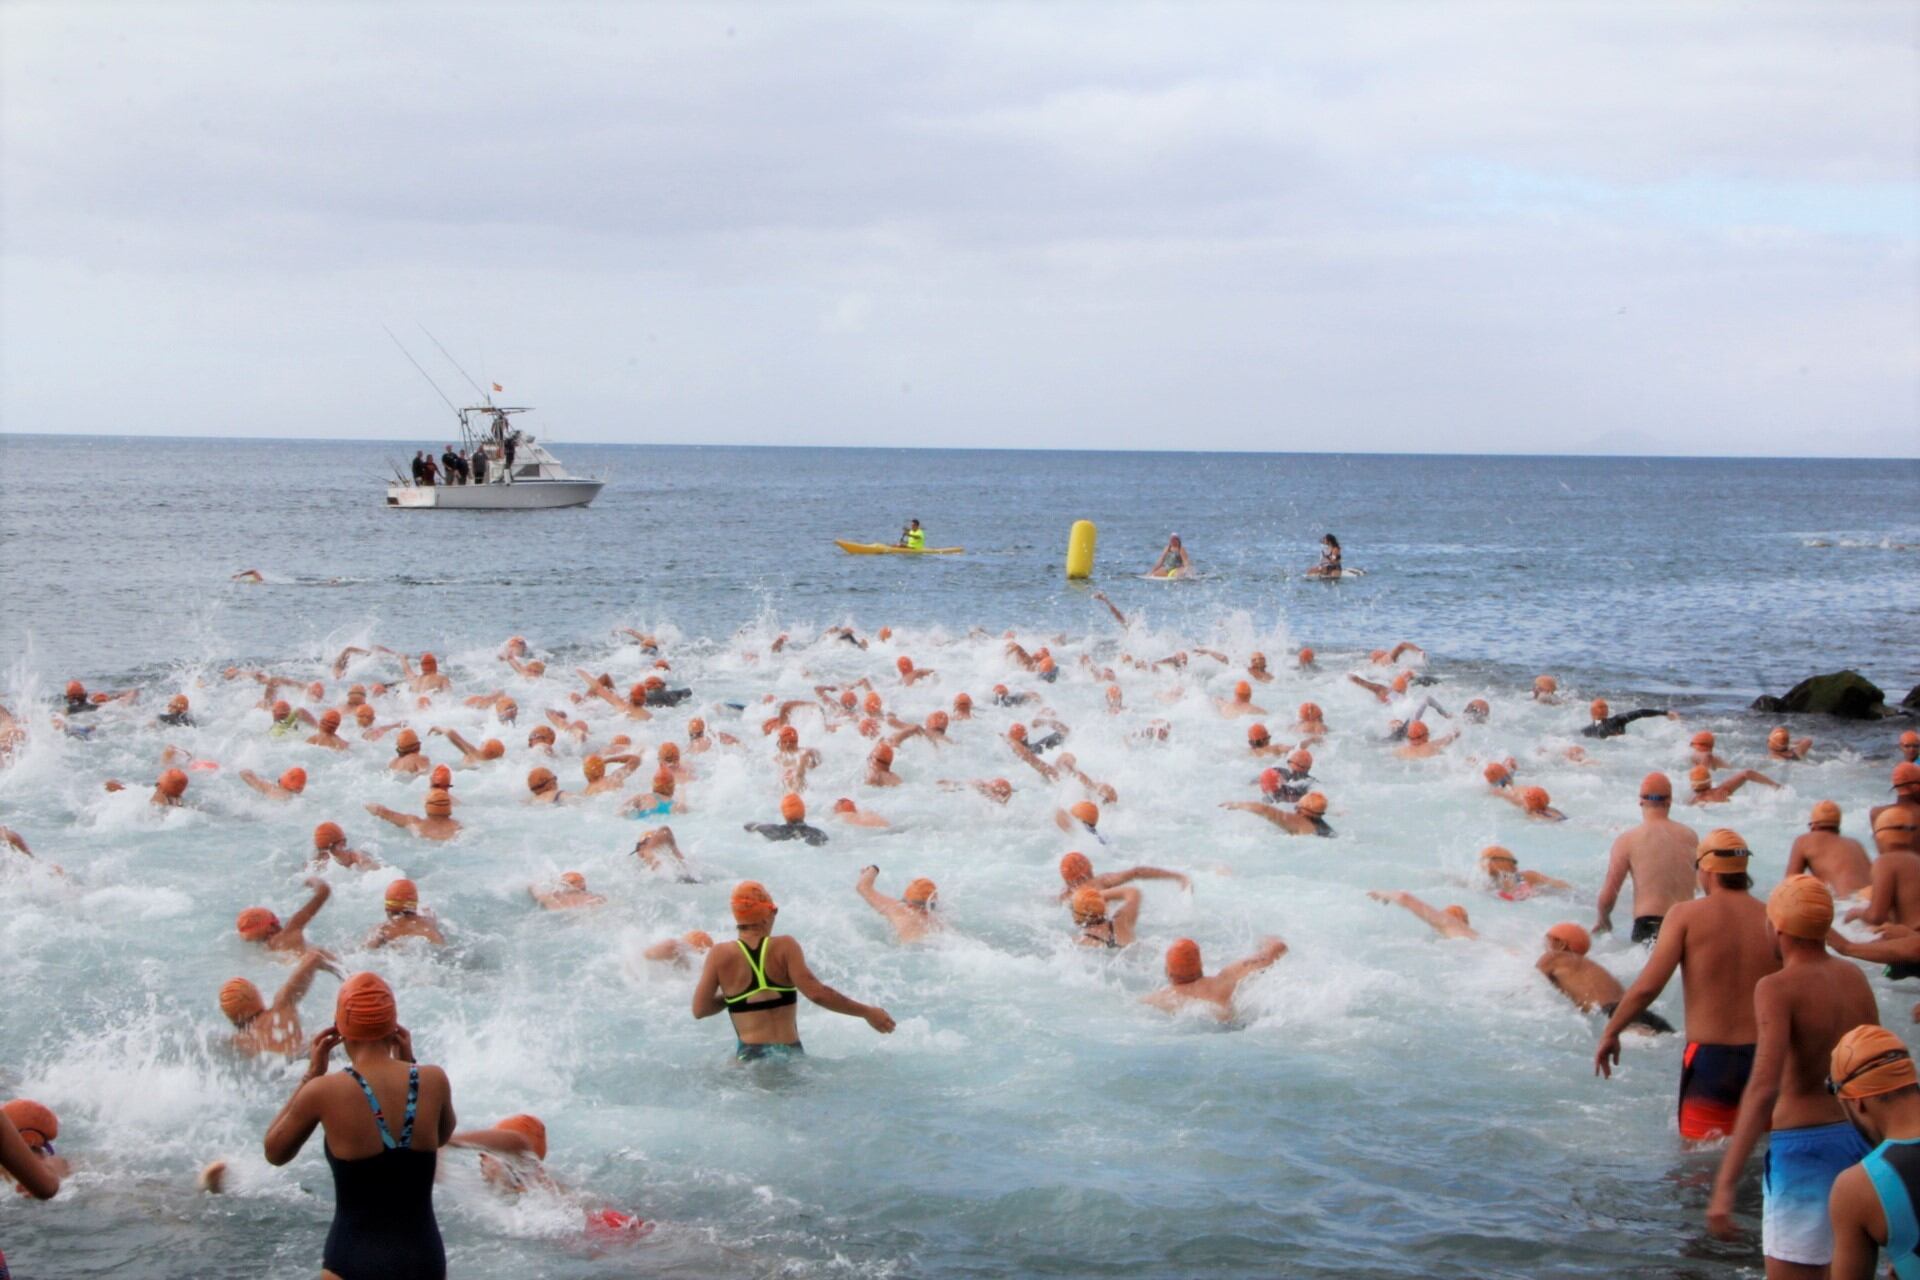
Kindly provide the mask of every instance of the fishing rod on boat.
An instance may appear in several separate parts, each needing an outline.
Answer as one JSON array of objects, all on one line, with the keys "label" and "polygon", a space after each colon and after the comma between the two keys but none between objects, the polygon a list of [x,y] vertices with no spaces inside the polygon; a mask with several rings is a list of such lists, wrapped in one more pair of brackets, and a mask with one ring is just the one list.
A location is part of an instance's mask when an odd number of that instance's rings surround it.
[{"label": "fishing rod on boat", "polygon": [[423,332],[447,360],[461,375],[484,401],[491,403],[490,397],[470,375],[453,358],[443,345],[423,325],[416,322]]},{"label": "fishing rod on boat", "polygon": [[445,395],[438,385],[391,331],[383,325],[383,329],[410,363],[433,388],[447,406],[458,416],[459,410],[452,400]]}]

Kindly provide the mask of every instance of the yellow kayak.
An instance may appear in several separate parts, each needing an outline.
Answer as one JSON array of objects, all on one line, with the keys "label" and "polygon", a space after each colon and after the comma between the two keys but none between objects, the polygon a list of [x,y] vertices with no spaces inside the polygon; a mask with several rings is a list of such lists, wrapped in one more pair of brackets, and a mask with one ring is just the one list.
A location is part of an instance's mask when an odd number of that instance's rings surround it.
[{"label": "yellow kayak", "polygon": [[842,540],[835,540],[838,547],[848,554],[859,555],[955,555],[963,553],[963,547],[953,547],[912,549],[891,544],[861,543]]}]

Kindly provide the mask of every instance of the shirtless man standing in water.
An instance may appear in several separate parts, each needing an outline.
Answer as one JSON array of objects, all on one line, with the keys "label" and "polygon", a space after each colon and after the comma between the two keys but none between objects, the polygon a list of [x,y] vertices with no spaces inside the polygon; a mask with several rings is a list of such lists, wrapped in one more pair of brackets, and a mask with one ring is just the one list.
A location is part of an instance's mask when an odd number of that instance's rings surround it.
[{"label": "shirtless man standing in water", "polygon": [[1594,934],[1611,931],[1611,914],[1627,876],[1632,876],[1634,891],[1632,939],[1633,943],[1657,941],[1663,918],[1675,904],[1693,899],[1695,887],[1693,862],[1698,839],[1693,830],[1670,819],[1673,787],[1665,773],[1655,772],[1645,776],[1638,791],[1642,822],[1617,838],[1612,847],[1605,881],[1599,895]]},{"label": "shirtless man standing in water", "polygon": [[1859,841],[1840,835],[1842,812],[1833,800],[1822,800],[1813,806],[1808,831],[1795,839],[1791,848],[1785,877],[1810,872],[1829,886],[1836,901],[1850,898],[1869,888],[1872,878],[1871,861]]},{"label": "shirtless man standing in water", "polygon": [[1595,1073],[1609,1078],[1621,1055],[1620,1036],[1629,1023],[1648,1008],[1678,968],[1683,982],[1686,1041],[1680,1084],[1679,1127],[1683,1140],[1697,1142],[1730,1135],[1738,1118],[1740,1100],[1753,1066],[1758,1030],[1753,992],[1760,980],[1779,970],[1781,964],[1765,905],[1751,895],[1747,868],[1751,854],[1743,837],[1725,828],[1710,832],[1698,845],[1695,867],[1705,898],[1673,905],[1645,966],[1623,997],[1602,1032],[1594,1057]]}]

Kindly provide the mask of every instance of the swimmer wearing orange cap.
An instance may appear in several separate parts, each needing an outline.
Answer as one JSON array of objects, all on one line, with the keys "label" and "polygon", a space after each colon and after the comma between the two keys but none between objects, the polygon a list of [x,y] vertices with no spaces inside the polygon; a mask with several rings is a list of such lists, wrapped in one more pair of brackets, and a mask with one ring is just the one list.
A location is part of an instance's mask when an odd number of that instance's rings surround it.
[{"label": "swimmer wearing orange cap", "polygon": [[395,740],[395,756],[387,766],[389,770],[403,774],[430,773],[434,763],[421,751],[421,738],[412,728],[403,728]]},{"label": "swimmer wearing orange cap", "polygon": [[[67,1171],[65,1160],[54,1152],[53,1141],[58,1135],[58,1121],[50,1109],[25,1099],[15,1099],[0,1108],[0,1171],[14,1180],[19,1191],[41,1201],[55,1197]],[[5,1258],[0,1254],[0,1272],[5,1270]]]},{"label": "swimmer wearing orange cap", "polygon": [[904,684],[910,687],[925,679],[935,677],[937,673],[931,669],[916,667],[908,655],[900,655],[895,664]]},{"label": "swimmer wearing orange cap", "polygon": [[175,694],[169,700],[166,710],[155,719],[157,724],[172,727],[193,727],[197,724],[190,711],[190,701],[185,694]]},{"label": "swimmer wearing orange cap", "polygon": [[289,802],[304,792],[307,782],[306,770],[296,766],[285,771],[277,782],[271,782],[261,778],[250,770],[240,770],[238,777],[258,793],[280,802]]},{"label": "swimmer wearing orange cap", "polygon": [[[1624,993],[1619,981],[1602,966],[1588,958],[1592,937],[1575,923],[1561,923],[1548,929],[1544,938],[1545,949],[1535,966],[1559,991],[1584,1012],[1599,1011],[1611,1017]],[[1656,1013],[1644,1012],[1631,1023],[1628,1029],[1653,1034],[1674,1032],[1674,1028]]]},{"label": "swimmer wearing orange cap", "polygon": [[895,758],[895,750],[891,744],[882,741],[876,745],[867,757],[866,785],[878,787],[898,787],[905,781],[892,768]]},{"label": "swimmer wearing orange cap", "polygon": [[799,942],[790,936],[773,934],[779,908],[759,882],[744,881],[731,894],[731,909],[739,933],[734,946],[715,946],[707,955],[693,993],[691,1011],[695,1020],[729,1012],[737,1039],[735,1059],[742,1062],[791,1058],[804,1054],[797,1027],[797,996],[803,995],[811,1002],[830,1011],[861,1019],[884,1035],[894,1031],[894,1020],[883,1007],[856,1002],[821,981],[809,968]]},{"label": "swimmer wearing orange cap", "polygon": [[1533,701],[1549,704],[1557,704],[1559,700],[1557,679],[1549,674],[1536,677],[1533,683],[1532,695]]},{"label": "swimmer wearing orange cap", "polygon": [[1727,803],[1736,792],[1748,782],[1757,782],[1768,787],[1778,788],[1781,784],[1754,770],[1745,770],[1716,785],[1713,781],[1711,771],[1706,765],[1696,765],[1689,772],[1690,794],[1684,803],[1691,806]]},{"label": "swimmer wearing orange cap", "polygon": [[1903,762],[1910,763],[1920,762],[1920,732],[1910,729],[1902,732],[1898,741],[1898,750]]},{"label": "swimmer wearing orange cap", "polygon": [[713,937],[705,931],[695,929],[675,938],[668,938],[649,945],[643,952],[643,958],[651,962],[672,964],[677,968],[686,969],[693,958],[703,956],[715,946]]},{"label": "swimmer wearing orange cap", "polygon": [[1866,1025],[1852,1029],[1833,1049],[1826,1079],[1847,1118],[1873,1148],[1859,1163],[1836,1176],[1828,1206],[1834,1246],[1830,1275],[1836,1280],[1871,1280],[1877,1270],[1907,1277],[1920,1267],[1920,1177],[1912,1168],[1910,1153],[1920,1138],[1920,1095],[1913,1058],[1898,1036],[1880,1026]]},{"label": "swimmer wearing orange cap", "polygon": [[1288,951],[1287,943],[1276,937],[1267,937],[1252,955],[1223,967],[1211,977],[1205,974],[1199,947],[1192,939],[1180,938],[1170,945],[1165,955],[1165,971],[1169,985],[1142,998],[1142,1002],[1169,1013],[1198,1005],[1203,1006],[1220,1022],[1230,1022],[1235,1016],[1234,999],[1238,988],[1246,979],[1270,967]]},{"label": "swimmer wearing orange cap", "polygon": [[[1057,766],[1058,770],[1076,781],[1101,804],[1111,805],[1118,802],[1117,790],[1109,784],[1095,780],[1078,768],[1076,754],[1067,751],[1059,756]],[[995,780],[997,788],[1003,780]]]},{"label": "swimmer wearing orange cap", "polygon": [[1081,801],[1073,804],[1067,809],[1057,809],[1055,821],[1059,829],[1070,834],[1084,833],[1092,836],[1099,842],[1105,845],[1106,841],[1097,829],[1102,815],[1098,805],[1090,801]]},{"label": "swimmer wearing orange cap", "polygon": [[[1850,909],[1843,918],[1849,922],[1860,920],[1875,926],[1891,924],[1920,930],[1920,824],[1913,811],[1898,805],[1881,808],[1872,821],[1877,854],[1871,868],[1869,905]],[[1920,968],[1901,966],[1889,971],[1891,977],[1920,976]]]},{"label": "swimmer wearing orange cap", "polygon": [[332,969],[326,957],[318,951],[306,952],[270,1004],[264,1001],[254,984],[243,978],[232,978],[219,989],[218,1006],[235,1028],[230,1042],[235,1051],[248,1057],[263,1054],[297,1055],[303,1048],[305,1039],[297,1007],[311,988],[315,975],[323,968]]},{"label": "swimmer wearing orange cap", "polygon": [[305,740],[306,744],[336,751],[350,750],[350,744],[337,733],[342,723],[342,713],[337,709],[330,708],[322,713],[318,721],[318,731]]},{"label": "swimmer wearing orange cap", "polygon": [[1842,813],[1838,804],[1831,800],[1821,800],[1812,807],[1807,831],[1796,838],[1791,848],[1785,874],[1789,877],[1804,873],[1815,875],[1829,886],[1837,902],[1868,892],[1871,884],[1872,871],[1870,858],[1859,841],[1841,835]]},{"label": "swimmer wearing orange cap", "polygon": [[377,949],[404,938],[422,938],[434,946],[444,945],[446,941],[432,914],[421,910],[418,890],[412,880],[403,878],[392,881],[385,890],[384,899],[385,919],[368,938],[366,946]]},{"label": "swimmer wearing orange cap", "polygon": [[163,807],[182,807],[188,784],[188,774],[177,768],[170,768],[163,771],[156,783],[155,789],[150,798],[150,804]]},{"label": "swimmer wearing orange cap", "polygon": [[1452,904],[1442,909],[1437,909],[1408,891],[1369,891],[1368,897],[1376,901],[1401,907],[1421,920],[1442,937],[1453,940],[1477,940],[1480,935],[1472,928],[1466,908]]},{"label": "swimmer wearing orange cap", "polygon": [[1463,717],[1471,723],[1482,724],[1487,722],[1490,716],[1490,705],[1486,699],[1476,697],[1466,703],[1463,709]]},{"label": "swimmer wearing orange cap", "polygon": [[698,879],[688,870],[686,858],[678,847],[672,827],[663,826],[645,831],[640,835],[632,852],[651,872],[664,869],[663,856],[673,860],[676,879],[679,883],[699,883]]},{"label": "swimmer wearing orange cap", "polygon": [[1271,683],[1274,677],[1268,668],[1268,662],[1264,653],[1256,651],[1250,655],[1246,669],[1247,679],[1264,683]]},{"label": "swimmer wearing orange cap", "polygon": [[791,726],[784,726],[779,731],[774,761],[780,770],[784,786],[793,791],[805,790],[807,773],[821,764],[822,756],[817,749],[800,747],[798,731]]},{"label": "swimmer wearing orange cap", "polygon": [[[431,1201],[440,1148],[450,1140],[457,1126],[448,1078],[439,1067],[416,1063],[411,1034],[398,1020],[396,998],[386,983],[372,973],[358,973],[344,982],[336,1001],[333,1024],[312,1039],[305,1076],[266,1132],[263,1148],[268,1163],[282,1167],[295,1158],[316,1129],[320,1129],[336,1192],[336,1207],[322,1257],[323,1277],[394,1276],[444,1276],[445,1254]],[[343,1049],[349,1063],[340,1073],[327,1070],[334,1050]]]},{"label": "swimmer wearing orange cap", "polygon": [[1821,1270],[1831,1261],[1832,1237],[1827,1209],[1833,1179],[1867,1153],[1868,1148],[1824,1084],[1834,1049],[1852,1027],[1879,1022],[1877,1005],[1866,979],[1856,966],[1829,954],[1825,941],[1834,923],[1834,901],[1826,885],[1811,875],[1785,877],[1772,891],[1766,906],[1783,963],[1779,971],[1759,979],[1753,996],[1760,1037],[1752,1070],[1740,1099],[1738,1116],[1721,1159],[1706,1213],[1710,1233],[1724,1240],[1737,1235],[1732,1216],[1736,1184],[1756,1144],[1770,1131],[1763,1203],[1763,1247],[1772,1273],[1775,1263]]},{"label": "swimmer wearing orange cap", "polygon": [[1289,835],[1332,838],[1336,833],[1325,820],[1329,800],[1322,792],[1312,791],[1302,797],[1291,812],[1273,805],[1259,802],[1237,801],[1221,803],[1220,808],[1255,814]]},{"label": "swimmer wearing orange cap", "polygon": [[641,758],[638,754],[625,753],[608,755],[590,754],[582,761],[582,771],[585,784],[582,794],[589,796],[622,790],[628,778],[640,767]]},{"label": "swimmer wearing orange cap", "polygon": [[349,848],[346,835],[339,825],[331,821],[324,821],[316,826],[313,835],[314,854],[313,858],[316,866],[323,866],[330,860],[342,866],[355,869],[377,869],[381,864],[367,854]]},{"label": "swimmer wearing orange cap", "polygon": [[310,899],[283,923],[272,911],[263,907],[251,907],[240,912],[236,922],[236,930],[244,941],[263,945],[269,951],[287,955],[304,953],[310,949],[303,931],[331,897],[331,888],[325,881],[315,877],[308,877],[304,883],[312,892]]},{"label": "swimmer wearing orange cap", "polygon": [[1648,959],[1602,1031],[1594,1057],[1595,1073],[1609,1078],[1620,1057],[1620,1035],[1628,1023],[1648,1009],[1678,969],[1683,981],[1686,1045],[1682,1061],[1679,1110],[1680,1134],[1691,1143],[1731,1134],[1753,1061],[1758,1030],[1753,993],[1758,982],[1781,967],[1766,906],[1750,893],[1749,852],[1745,839],[1730,829],[1716,829],[1701,839],[1696,850],[1696,874],[1705,896],[1675,905],[1668,913]]},{"label": "swimmer wearing orange cap", "polygon": [[1813,741],[1812,737],[1803,737],[1797,740],[1792,739],[1788,730],[1783,726],[1778,726],[1770,731],[1768,740],[1769,758],[1778,761],[1793,762],[1804,760],[1810,751]]},{"label": "swimmer wearing orange cap", "polygon": [[1310,746],[1325,737],[1329,731],[1323,712],[1319,705],[1313,702],[1303,702],[1297,710],[1297,719],[1294,728],[1301,736],[1301,745]]},{"label": "swimmer wearing orange cap", "polygon": [[1875,806],[1869,810],[1869,824],[1876,824],[1881,813],[1887,808],[1904,807],[1910,812],[1909,821],[1920,822],[1920,765],[1903,761],[1895,766],[1891,775],[1891,788],[1896,797],[1890,806]]},{"label": "swimmer wearing orange cap", "polygon": [[462,824],[451,816],[452,800],[449,792],[439,789],[429,790],[425,803],[425,817],[397,811],[372,802],[365,806],[368,813],[392,824],[401,827],[422,838],[438,841],[452,840],[462,829]]},{"label": "swimmer wearing orange cap", "polygon": [[1256,723],[1248,727],[1246,737],[1248,753],[1256,757],[1286,757],[1298,748],[1294,744],[1274,743],[1265,723]]},{"label": "swimmer wearing orange cap", "polygon": [[1596,739],[1603,739],[1623,736],[1628,725],[1638,720],[1663,716],[1669,719],[1678,719],[1677,713],[1647,708],[1642,708],[1614,714],[1605,700],[1597,698],[1592,701],[1589,708],[1590,722],[1580,730],[1583,736]]},{"label": "swimmer wearing orange cap", "polygon": [[412,692],[429,695],[451,688],[451,680],[439,671],[437,659],[431,652],[421,654],[417,673],[406,654],[397,654]]},{"label": "swimmer wearing orange cap", "polygon": [[1478,857],[1479,869],[1497,896],[1508,901],[1524,900],[1542,892],[1569,892],[1572,887],[1569,883],[1533,870],[1521,870],[1515,855],[1503,846],[1494,845],[1483,848]]},{"label": "swimmer wearing orange cap", "polygon": [[1606,874],[1598,899],[1595,933],[1611,932],[1611,914],[1629,876],[1633,883],[1633,909],[1632,942],[1650,944],[1657,939],[1664,918],[1675,904],[1693,899],[1697,886],[1695,862],[1698,839],[1696,831],[1670,819],[1674,785],[1665,773],[1651,772],[1642,779],[1637,792],[1641,822],[1615,839],[1610,850]]},{"label": "swimmer wearing orange cap", "polygon": [[873,829],[885,829],[891,826],[890,822],[878,814],[861,810],[851,798],[841,797],[834,802],[832,813],[835,820],[847,825]]},{"label": "swimmer wearing orange cap", "polygon": [[269,731],[273,737],[282,737],[298,731],[303,724],[312,727],[317,727],[318,720],[304,708],[294,708],[285,699],[268,702],[263,701],[261,705],[269,707],[272,722]]},{"label": "swimmer wearing orange cap", "polygon": [[673,770],[663,767],[656,770],[651,781],[651,792],[630,796],[621,809],[625,816],[636,818],[668,815],[674,813],[685,813],[687,809],[684,799],[677,799],[678,779]]},{"label": "swimmer wearing orange cap", "polygon": [[1711,769],[1724,769],[1729,767],[1728,762],[1715,754],[1716,736],[1710,731],[1703,730],[1693,734],[1690,740],[1690,757],[1693,766]]},{"label": "swimmer wearing orange cap", "polygon": [[559,787],[557,777],[553,771],[543,766],[537,766],[528,773],[526,780],[527,794],[522,803],[532,805],[556,805],[564,803],[570,796]]},{"label": "swimmer wearing orange cap", "polygon": [[894,898],[881,893],[875,887],[879,873],[877,865],[870,865],[862,869],[856,887],[860,897],[892,926],[898,942],[909,943],[924,940],[929,934],[944,929],[944,923],[937,913],[937,889],[932,880],[922,877],[909,882],[900,898]]},{"label": "swimmer wearing orange cap", "polygon": [[[1542,821],[1566,821],[1566,815],[1551,805],[1551,797],[1544,787],[1534,786],[1515,788],[1495,784],[1495,794],[1521,810],[1524,815],[1530,819]],[[1492,781],[1492,766],[1489,766],[1489,780]],[[1510,768],[1506,773],[1510,778]]]},{"label": "swimmer wearing orange cap", "polygon": [[567,910],[600,906],[606,902],[605,897],[588,890],[584,876],[575,870],[562,873],[555,885],[529,885],[528,892],[540,907],[546,910]]},{"label": "swimmer wearing orange cap", "polygon": [[1236,683],[1231,699],[1215,699],[1215,706],[1223,717],[1232,718],[1254,715],[1268,715],[1266,709],[1252,702],[1250,683],[1244,680]]},{"label": "swimmer wearing orange cap", "polygon": [[806,811],[804,802],[796,793],[790,792],[781,799],[780,810],[782,821],[778,823],[746,823],[742,828],[772,841],[803,840],[810,845],[818,846],[828,842],[826,832],[805,823]]},{"label": "swimmer wearing orange cap", "polygon": [[[1080,929],[1075,941],[1079,946],[1116,950],[1130,946],[1136,939],[1137,923],[1143,900],[1140,890],[1130,887],[1102,889],[1089,882],[1075,889],[1067,898],[1075,925]],[[1119,903],[1117,909],[1109,910],[1109,903]]]},{"label": "swimmer wearing orange cap", "polygon": [[1103,891],[1116,888],[1134,881],[1155,880],[1169,880],[1177,882],[1183,891],[1192,892],[1191,879],[1185,874],[1149,866],[1136,866],[1124,871],[1096,874],[1089,859],[1083,853],[1071,852],[1061,858],[1058,869],[1064,886],[1057,896],[1057,901],[1066,902],[1077,889],[1090,886]]},{"label": "swimmer wearing orange cap", "polygon": [[1425,759],[1441,754],[1447,746],[1461,736],[1457,730],[1437,738],[1432,737],[1428,726],[1422,721],[1417,719],[1405,725],[1405,741],[1403,745],[1395,749],[1395,756],[1404,759]]}]

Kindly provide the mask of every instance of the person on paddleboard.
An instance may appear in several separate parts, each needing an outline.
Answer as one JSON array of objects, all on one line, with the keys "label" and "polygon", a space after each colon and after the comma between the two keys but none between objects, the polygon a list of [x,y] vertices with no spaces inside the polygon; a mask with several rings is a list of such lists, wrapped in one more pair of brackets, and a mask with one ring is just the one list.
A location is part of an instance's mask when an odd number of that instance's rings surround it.
[{"label": "person on paddleboard", "polygon": [[1318,565],[1308,570],[1308,576],[1332,578],[1339,578],[1342,573],[1342,549],[1336,536],[1328,532],[1322,539],[1321,561]]},{"label": "person on paddleboard", "polygon": [[897,545],[912,551],[921,551],[925,549],[926,536],[919,520],[916,518],[911,520],[907,527],[903,529],[900,540]]},{"label": "person on paddleboard", "polygon": [[1148,572],[1147,577],[1173,577],[1190,576],[1193,571],[1190,559],[1178,534],[1170,534],[1169,542],[1154,565]]}]

